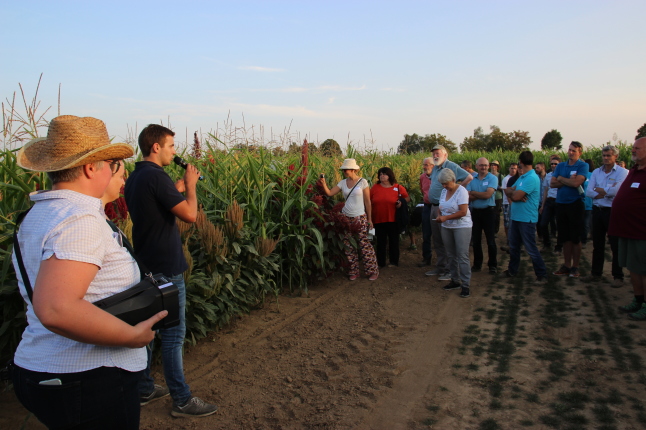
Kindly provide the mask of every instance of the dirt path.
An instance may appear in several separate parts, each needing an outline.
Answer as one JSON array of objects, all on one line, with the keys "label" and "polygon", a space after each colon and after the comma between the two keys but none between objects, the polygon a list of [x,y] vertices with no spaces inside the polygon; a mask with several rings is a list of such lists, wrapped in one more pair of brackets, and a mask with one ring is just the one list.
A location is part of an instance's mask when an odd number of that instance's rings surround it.
[{"label": "dirt path", "polygon": [[[272,303],[234,322],[228,330],[215,333],[187,352],[185,366],[187,379],[195,395],[219,404],[221,410],[213,416],[199,419],[172,419],[169,398],[143,407],[141,429],[454,429],[583,428],[624,429],[640,428],[646,417],[640,401],[646,390],[641,358],[646,350],[643,327],[614,312],[616,305],[630,300],[630,288],[612,289],[604,284],[585,285],[574,279],[555,279],[544,287],[532,287],[530,272],[510,282],[500,275],[474,274],[470,299],[459,299],[457,291],[443,292],[441,282],[424,276],[425,269],[416,268],[419,252],[403,250],[400,268],[385,268],[375,283],[363,278],[352,283],[339,275],[311,289],[308,297],[281,297],[278,305]],[[1,394],[0,429],[20,428],[26,414],[9,393]],[[551,254],[545,257],[553,270],[560,261]],[[42,428],[32,416],[25,428]]]}]

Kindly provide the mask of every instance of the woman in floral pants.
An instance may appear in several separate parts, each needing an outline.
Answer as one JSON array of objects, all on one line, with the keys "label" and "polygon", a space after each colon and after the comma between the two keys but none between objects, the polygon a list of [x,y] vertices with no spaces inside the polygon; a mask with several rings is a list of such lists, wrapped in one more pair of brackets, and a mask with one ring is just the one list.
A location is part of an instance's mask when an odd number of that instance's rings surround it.
[{"label": "woman in floral pants", "polygon": [[346,159],[340,169],[342,170],[346,179],[342,180],[330,190],[327,185],[322,177],[319,181],[327,197],[342,192],[346,200],[342,213],[348,218],[349,231],[344,234],[343,239],[346,254],[350,266],[348,278],[352,281],[357,279],[360,273],[358,252],[351,242],[352,235],[357,235],[359,247],[361,251],[365,272],[370,280],[376,280],[379,274],[379,270],[373,246],[368,239],[368,231],[372,226],[370,191],[369,183],[358,175],[359,167],[354,159]]}]

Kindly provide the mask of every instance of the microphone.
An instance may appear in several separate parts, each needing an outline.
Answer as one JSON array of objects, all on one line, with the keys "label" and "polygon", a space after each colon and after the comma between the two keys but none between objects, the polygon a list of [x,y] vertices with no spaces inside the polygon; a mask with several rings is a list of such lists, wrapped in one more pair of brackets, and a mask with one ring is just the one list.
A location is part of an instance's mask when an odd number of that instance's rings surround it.
[{"label": "microphone", "polygon": [[[173,160],[175,164],[179,165],[180,166],[185,169],[187,169],[188,165],[188,164],[185,160],[178,156],[175,156]],[[199,177],[199,180],[203,180],[204,178],[201,174]]]}]

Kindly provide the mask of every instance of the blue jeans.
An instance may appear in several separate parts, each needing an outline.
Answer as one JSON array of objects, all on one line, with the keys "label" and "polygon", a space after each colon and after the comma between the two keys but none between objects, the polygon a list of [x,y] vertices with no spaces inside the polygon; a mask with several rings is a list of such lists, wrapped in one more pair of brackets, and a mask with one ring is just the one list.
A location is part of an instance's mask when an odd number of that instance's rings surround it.
[{"label": "blue jeans", "polygon": [[423,237],[422,252],[423,260],[430,262],[432,257],[431,240],[431,212],[432,206],[429,204],[424,204],[422,215],[422,233]]},{"label": "blue jeans", "polygon": [[[171,328],[158,330],[161,336],[162,361],[165,379],[171,395],[175,404],[182,405],[186,403],[192,396],[189,386],[185,381],[183,366],[183,347],[186,329],[185,317],[186,291],[185,283],[182,274],[170,277],[170,280],[178,287],[179,293],[179,305],[180,309],[179,314],[180,325]],[[154,389],[154,381],[150,374],[150,370],[152,358],[153,341],[147,348],[148,358],[148,364],[139,383],[139,393],[143,395],[150,394]]]},{"label": "blue jeans", "polygon": [[449,267],[452,281],[461,285],[466,288],[470,288],[471,268],[469,253],[469,246],[472,234],[472,227],[456,228],[449,228],[441,227],[441,234],[449,263]]},{"label": "blue jeans", "polygon": [[[141,372],[131,372],[115,367],[100,367],[82,372],[57,374],[31,371],[13,364],[12,371],[12,380],[17,399],[44,424],[49,428],[82,429],[114,429],[135,430],[139,428],[140,408],[137,387]],[[41,385],[40,382],[59,378],[61,385]]]},{"label": "blue jeans", "polygon": [[510,260],[508,268],[510,274],[517,275],[520,262],[520,248],[522,242],[532,261],[535,274],[539,278],[545,277],[547,274],[546,266],[536,245],[536,223],[515,221],[511,220],[508,232],[509,236]]}]

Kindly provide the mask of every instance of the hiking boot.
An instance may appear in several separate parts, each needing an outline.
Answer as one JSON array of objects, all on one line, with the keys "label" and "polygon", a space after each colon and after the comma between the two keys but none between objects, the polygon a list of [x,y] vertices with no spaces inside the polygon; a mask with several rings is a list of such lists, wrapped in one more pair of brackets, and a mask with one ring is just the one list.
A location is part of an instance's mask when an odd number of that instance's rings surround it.
[{"label": "hiking boot", "polygon": [[424,274],[427,276],[435,276],[440,275],[440,273],[439,269],[435,269],[428,271]]},{"label": "hiking boot", "polygon": [[637,312],[631,313],[628,314],[628,318],[638,321],[646,321],[646,303],[643,303],[641,307]]},{"label": "hiking boot", "polygon": [[502,272],[502,274],[507,278],[511,278],[515,277],[515,274],[511,274],[511,273],[508,269]]},{"label": "hiking boot", "polygon": [[633,298],[633,300],[630,304],[622,306],[619,306],[618,309],[620,312],[627,313],[632,313],[637,311],[641,309],[642,305],[637,302],[637,299]]},{"label": "hiking boot", "polygon": [[461,284],[453,281],[452,279],[451,282],[443,287],[444,292],[445,291],[449,291],[451,290],[460,289],[461,288]]},{"label": "hiking boot", "polygon": [[482,271],[481,270],[481,267],[472,266],[471,268],[471,272],[473,273]]},{"label": "hiking boot", "polygon": [[620,288],[624,286],[624,281],[623,279],[615,278],[611,284],[611,287],[614,288]]},{"label": "hiking boot", "polygon": [[459,297],[463,298],[467,298],[470,297],[470,289],[467,287],[462,287],[461,292],[459,295]]},{"label": "hiking boot", "polygon": [[560,269],[552,273],[555,275],[560,276],[569,275],[570,273],[570,269],[567,267],[563,265]]},{"label": "hiking boot", "polygon": [[210,415],[214,413],[218,410],[218,406],[213,404],[209,404],[197,397],[191,397],[185,405],[181,406],[173,404],[171,412],[171,415],[175,417],[202,417]]},{"label": "hiking boot", "polygon": [[169,390],[167,387],[163,387],[159,385],[155,384],[153,390],[150,394],[146,395],[140,395],[140,406],[143,406],[156,400],[160,399],[169,395]]},{"label": "hiking boot", "polygon": [[581,276],[580,281],[587,283],[592,282],[598,282],[601,280],[601,276],[593,275],[588,275],[586,276],[582,277]]},{"label": "hiking boot", "polygon": [[447,271],[439,276],[438,279],[440,281],[444,281],[451,280],[451,273]]},{"label": "hiking boot", "polygon": [[577,267],[572,267],[570,270],[569,277],[573,277],[577,278],[580,276],[579,271]]},{"label": "hiking boot", "polygon": [[547,277],[543,276],[541,277],[537,277],[533,282],[534,285],[544,285],[548,282]]}]

